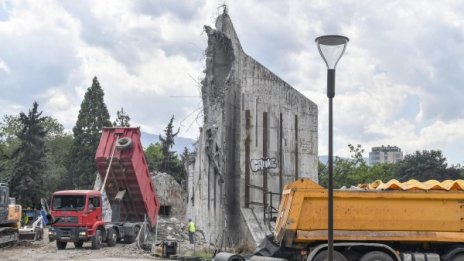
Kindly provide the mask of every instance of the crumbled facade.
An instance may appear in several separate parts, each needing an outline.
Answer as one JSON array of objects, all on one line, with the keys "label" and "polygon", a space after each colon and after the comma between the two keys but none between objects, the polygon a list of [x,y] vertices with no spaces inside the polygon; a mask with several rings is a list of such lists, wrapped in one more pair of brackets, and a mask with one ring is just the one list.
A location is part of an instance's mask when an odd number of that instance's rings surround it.
[{"label": "crumbled facade", "polygon": [[199,139],[195,161],[189,168],[187,215],[192,216],[198,227],[204,231],[207,237],[214,241],[220,238],[230,240],[257,243],[269,232],[268,224],[272,215],[271,210],[278,207],[281,191],[284,185],[296,179],[305,177],[317,181],[318,152],[317,147],[317,105],[308,99],[243,51],[227,11],[216,19],[215,29],[205,25],[208,41],[206,56],[205,78],[202,82],[202,93],[204,122]]}]

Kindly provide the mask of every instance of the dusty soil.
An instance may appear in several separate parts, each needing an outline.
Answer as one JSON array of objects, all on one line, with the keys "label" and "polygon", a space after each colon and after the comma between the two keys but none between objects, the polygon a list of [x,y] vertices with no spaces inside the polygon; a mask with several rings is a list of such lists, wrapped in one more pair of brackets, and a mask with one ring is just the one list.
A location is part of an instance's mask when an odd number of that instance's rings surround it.
[{"label": "dusty soil", "polygon": [[143,260],[164,260],[161,258],[156,258],[149,253],[137,248],[135,244],[126,245],[124,244],[118,244],[113,247],[108,247],[104,244],[100,250],[92,250],[89,243],[84,243],[83,249],[75,249],[73,244],[70,242],[65,250],[57,250],[55,242],[48,242],[48,238],[42,241],[25,241],[10,245],[0,248],[0,260],[67,260],[71,259],[78,260],[130,260],[134,259]]},{"label": "dusty soil", "polygon": [[[4,261],[23,260],[83,260],[87,261],[108,260],[169,260],[169,259],[157,257],[150,252],[138,248],[136,243],[130,244],[117,244],[113,247],[108,247],[104,242],[101,249],[97,250],[92,250],[90,242],[86,242],[81,249],[76,249],[72,243],[68,243],[66,249],[62,250],[57,250],[55,242],[50,242],[46,236],[42,241],[22,241],[5,246],[0,247],[0,260]],[[205,251],[212,251],[209,246],[206,250],[202,245],[194,246],[188,243],[188,241],[180,239],[178,242],[179,244],[178,255],[184,256],[185,255],[189,256],[194,254],[194,252]],[[48,231],[47,229],[44,234],[47,235]]]},{"label": "dusty soil", "polygon": [[[150,251],[145,251],[137,247],[136,243],[130,244],[117,244],[113,247],[108,247],[104,242],[101,249],[97,250],[92,250],[90,242],[86,242],[81,249],[76,249],[73,243],[68,243],[66,249],[62,250],[57,250],[55,242],[49,242],[48,237],[48,229],[44,228],[44,239],[40,241],[23,241],[13,244],[0,247],[0,261],[19,260],[74,260],[83,260],[87,261],[96,260],[169,260],[154,256]],[[186,231],[186,224],[181,222],[175,218],[166,218],[160,217],[158,221],[159,228],[156,236],[153,232],[147,236],[148,242],[153,242],[156,237],[158,242],[165,240],[176,241],[178,244],[177,255],[182,256],[201,256],[207,260],[213,255],[214,247],[206,242],[204,235],[199,231],[195,235],[195,245],[190,244],[188,240],[188,235]]]}]

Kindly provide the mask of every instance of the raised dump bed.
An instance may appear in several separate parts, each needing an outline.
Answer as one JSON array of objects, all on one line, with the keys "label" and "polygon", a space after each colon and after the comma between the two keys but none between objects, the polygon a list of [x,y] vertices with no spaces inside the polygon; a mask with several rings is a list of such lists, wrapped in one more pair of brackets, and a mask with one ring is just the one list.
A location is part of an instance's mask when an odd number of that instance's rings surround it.
[{"label": "raised dump bed", "polygon": [[[128,222],[138,222],[143,221],[145,216],[152,227],[155,226],[160,206],[156,194],[149,172],[140,139],[141,135],[139,128],[131,128],[104,128],[96,154],[95,159],[100,176],[103,182],[108,175],[105,185],[105,189],[113,208],[113,222],[121,221]],[[111,166],[108,170],[108,168],[111,161]]]},{"label": "raised dump bed", "polygon": [[[386,184],[374,187],[381,189],[334,190],[334,241],[360,241],[367,242],[371,241],[420,242],[464,242],[464,193],[462,189],[462,181],[449,181],[441,183],[435,181],[426,183],[413,182],[403,183],[393,181]],[[285,245],[327,241],[328,214],[327,203],[328,194],[326,189],[307,179],[300,179],[286,186],[283,192],[275,233],[277,242],[285,242]]]}]

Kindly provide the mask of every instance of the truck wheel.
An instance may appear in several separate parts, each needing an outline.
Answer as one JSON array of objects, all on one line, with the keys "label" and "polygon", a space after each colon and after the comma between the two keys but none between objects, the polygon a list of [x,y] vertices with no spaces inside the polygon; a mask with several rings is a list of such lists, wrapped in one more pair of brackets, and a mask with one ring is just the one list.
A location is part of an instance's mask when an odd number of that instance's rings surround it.
[{"label": "truck wheel", "polygon": [[134,236],[126,236],[124,237],[124,241],[126,244],[130,244],[134,243],[137,236],[139,232],[139,227],[134,227]]},{"label": "truck wheel", "polygon": [[57,239],[56,243],[57,249],[62,250],[66,248],[67,244],[67,242],[63,241],[58,241]]},{"label": "truck wheel", "polygon": [[75,249],[76,248],[82,248],[84,242],[82,241],[76,241],[78,242],[74,242]]},{"label": "truck wheel", "polygon": [[[328,260],[328,250],[322,250],[324,251],[320,251],[314,258],[313,261],[324,261]],[[333,260],[336,261],[347,261],[347,260],[343,254],[342,254],[338,251],[334,250],[333,255]]]},{"label": "truck wheel", "polygon": [[109,230],[108,228],[107,241],[107,245],[111,247],[116,245],[117,237],[116,231],[112,228],[110,228]]},{"label": "truck wheel", "polygon": [[454,256],[453,257],[451,260],[454,261],[464,261],[464,253],[461,253],[457,254]]},{"label": "truck wheel", "polygon": [[386,253],[381,251],[372,251],[367,253],[361,257],[360,261],[394,261],[392,257]]},{"label": "truck wheel", "polygon": [[95,236],[92,239],[91,245],[92,249],[99,249],[101,248],[102,240],[102,235],[101,230],[96,230]]},{"label": "truck wheel", "polygon": [[116,148],[123,150],[131,147],[132,145],[132,141],[131,139],[127,137],[125,137],[118,139],[116,142]]}]

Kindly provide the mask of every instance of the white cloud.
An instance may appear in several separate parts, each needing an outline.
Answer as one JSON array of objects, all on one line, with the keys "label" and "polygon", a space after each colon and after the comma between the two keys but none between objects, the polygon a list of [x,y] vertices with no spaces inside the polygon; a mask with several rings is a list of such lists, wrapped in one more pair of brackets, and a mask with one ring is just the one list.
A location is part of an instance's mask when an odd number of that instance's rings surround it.
[{"label": "white cloud", "polygon": [[[327,150],[327,120],[326,69],[313,41],[318,35],[335,33],[347,35],[350,39],[346,53],[338,65],[334,106],[335,152],[344,157],[350,153],[345,145],[361,143],[368,151],[371,146],[386,144],[396,145],[408,152],[425,149],[441,149],[452,163],[462,162],[464,108],[461,104],[464,99],[461,84],[464,80],[464,64],[459,57],[464,57],[464,3],[457,0],[436,2],[424,1],[310,1],[229,1],[229,12],[245,51],[319,105],[319,152],[324,155]],[[69,129],[74,125],[82,98],[93,77],[97,76],[105,92],[105,101],[112,116],[122,107],[131,117],[133,123],[150,132],[160,133],[174,114],[182,136],[196,137],[201,119],[201,101],[199,91],[198,83],[202,75],[206,35],[202,33],[204,24],[213,25],[215,16],[220,12],[223,1],[116,1],[24,1],[0,2],[0,89],[3,93],[0,102],[0,115],[11,114],[27,110],[36,99],[46,114],[54,116]]]}]

